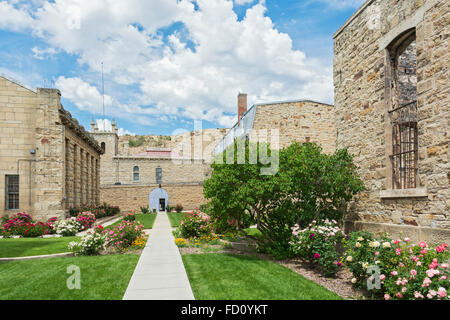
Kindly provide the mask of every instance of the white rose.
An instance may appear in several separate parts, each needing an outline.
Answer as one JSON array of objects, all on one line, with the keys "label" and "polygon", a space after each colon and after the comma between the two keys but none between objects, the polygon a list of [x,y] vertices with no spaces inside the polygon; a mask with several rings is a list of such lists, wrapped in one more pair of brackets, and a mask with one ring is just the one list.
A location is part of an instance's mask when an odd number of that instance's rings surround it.
[{"label": "white rose", "polygon": [[353,284],[357,282],[357,279],[356,278],[352,278],[351,281]]},{"label": "white rose", "polygon": [[354,261],[353,260],[352,256],[348,256],[346,259],[346,261],[350,262]]}]

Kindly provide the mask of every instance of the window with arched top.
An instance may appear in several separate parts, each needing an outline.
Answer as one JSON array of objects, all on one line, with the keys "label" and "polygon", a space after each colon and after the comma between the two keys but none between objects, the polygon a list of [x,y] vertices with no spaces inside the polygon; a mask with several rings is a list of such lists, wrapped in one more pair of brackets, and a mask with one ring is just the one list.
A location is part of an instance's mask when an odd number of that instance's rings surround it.
[{"label": "window with arched top", "polygon": [[133,180],[135,181],[139,181],[139,168],[138,166],[134,166],[133,171]]},{"label": "window with arched top", "polygon": [[387,88],[388,110],[392,133],[392,152],[390,156],[390,160],[392,171],[392,189],[401,189],[416,188],[418,165],[418,133],[417,100],[417,67],[416,36],[415,29],[410,29],[397,37],[388,48],[389,62],[387,75],[389,87]]},{"label": "window with arched top", "polygon": [[101,142],[101,147],[104,152],[106,151],[106,146],[105,142]]}]

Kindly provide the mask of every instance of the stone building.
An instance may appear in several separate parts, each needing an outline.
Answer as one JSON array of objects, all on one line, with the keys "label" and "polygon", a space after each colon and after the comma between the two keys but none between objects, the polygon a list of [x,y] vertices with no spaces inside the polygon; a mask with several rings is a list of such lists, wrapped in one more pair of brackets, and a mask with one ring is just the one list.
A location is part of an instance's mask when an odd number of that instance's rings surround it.
[{"label": "stone building", "polygon": [[56,89],[30,88],[4,76],[0,76],[0,199],[0,215],[12,214],[20,211],[30,213],[35,219],[44,220],[52,216],[63,217],[68,208],[84,203],[89,204],[94,204],[99,202],[100,155],[104,152],[99,145],[81,125],[63,107],[60,102],[60,92]]},{"label": "stone building", "polygon": [[450,239],[450,197],[449,188],[450,174],[449,155],[450,85],[449,24],[450,2],[445,0],[367,0],[334,35],[335,44],[334,71],[337,148],[348,147],[352,155],[367,189],[352,204],[346,225],[348,229],[365,229],[371,231],[387,231],[392,234],[402,233],[416,240],[426,239],[435,242]]},{"label": "stone building", "polygon": [[[288,146],[293,142],[314,142],[321,145],[325,153],[333,153],[335,149],[334,108],[332,105],[322,103],[309,100],[297,100],[256,104],[251,107],[247,111],[247,94],[240,93],[238,96],[238,121],[227,133],[223,138],[216,146],[214,150],[215,155],[220,153],[233,143],[234,139],[254,136],[259,141],[266,141],[271,144],[272,149],[280,149]],[[274,129],[278,130],[278,141],[271,138],[277,134]],[[263,137],[267,134],[267,138]]]},{"label": "stone building", "polygon": [[[145,151],[132,155],[127,141],[119,149],[119,140],[117,126],[113,121],[111,131],[100,131],[93,122],[90,133],[100,144],[105,153],[101,158],[101,201],[113,205],[117,205],[123,210],[133,210],[148,206],[159,211],[164,210],[167,205],[174,206],[180,203],[185,210],[193,210],[206,201],[203,197],[203,182],[210,172],[210,165],[202,156],[202,147],[215,140],[204,137],[201,131],[191,132],[184,135],[186,141],[182,141],[172,149],[154,148],[149,148]],[[156,206],[150,202],[152,194],[167,194],[167,197],[162,197]],[[197,149],[192,141],[196,141],[201,148]],[[123,150],[122,154],[118,150]]]}]

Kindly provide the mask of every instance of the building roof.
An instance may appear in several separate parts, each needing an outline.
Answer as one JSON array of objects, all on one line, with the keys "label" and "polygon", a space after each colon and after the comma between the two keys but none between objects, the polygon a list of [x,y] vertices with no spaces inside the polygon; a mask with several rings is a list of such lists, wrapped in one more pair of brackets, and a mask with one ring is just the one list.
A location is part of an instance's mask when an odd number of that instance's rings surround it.
[{"label": "building roof", "polygon": [[0,77],[2,77],[7,80],[16,84],[28,90],[34,92],[32,93],[37,93],[37,89],[27,85],[18,80],[15,79],[10,76],[0,72]]},{"label": "building roof", "polygon": [[178,155],[172,151],[170,150],[145,150],[147,151],[134,155],[137,156],[141,156],[153,158],[159,158],[157,159],[166,158],[172,158],[172,156],[178,157]]}]

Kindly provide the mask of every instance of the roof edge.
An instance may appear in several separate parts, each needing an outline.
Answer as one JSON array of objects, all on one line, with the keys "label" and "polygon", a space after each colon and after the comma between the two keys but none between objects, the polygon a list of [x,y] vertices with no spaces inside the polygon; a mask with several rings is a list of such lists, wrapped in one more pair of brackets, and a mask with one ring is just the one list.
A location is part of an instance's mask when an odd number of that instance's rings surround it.
[{"label": "roof edge", "polygon": [[351,15],[346,21],[333,35],[333,39],[334,39],[351,23],[361,12],[365,10],[365,8],[375,1],[376,0],[366,0],[366,2],[362,4],[360,8]]},{"label": "roof edge", "polygon": [[0,73],[0,77],[2,77],[7,80],[16,84],[32,92],[37,94],[37,88],[34,88],[28,85],[27,85],[20,81],[12,77],[1,72]]}]

